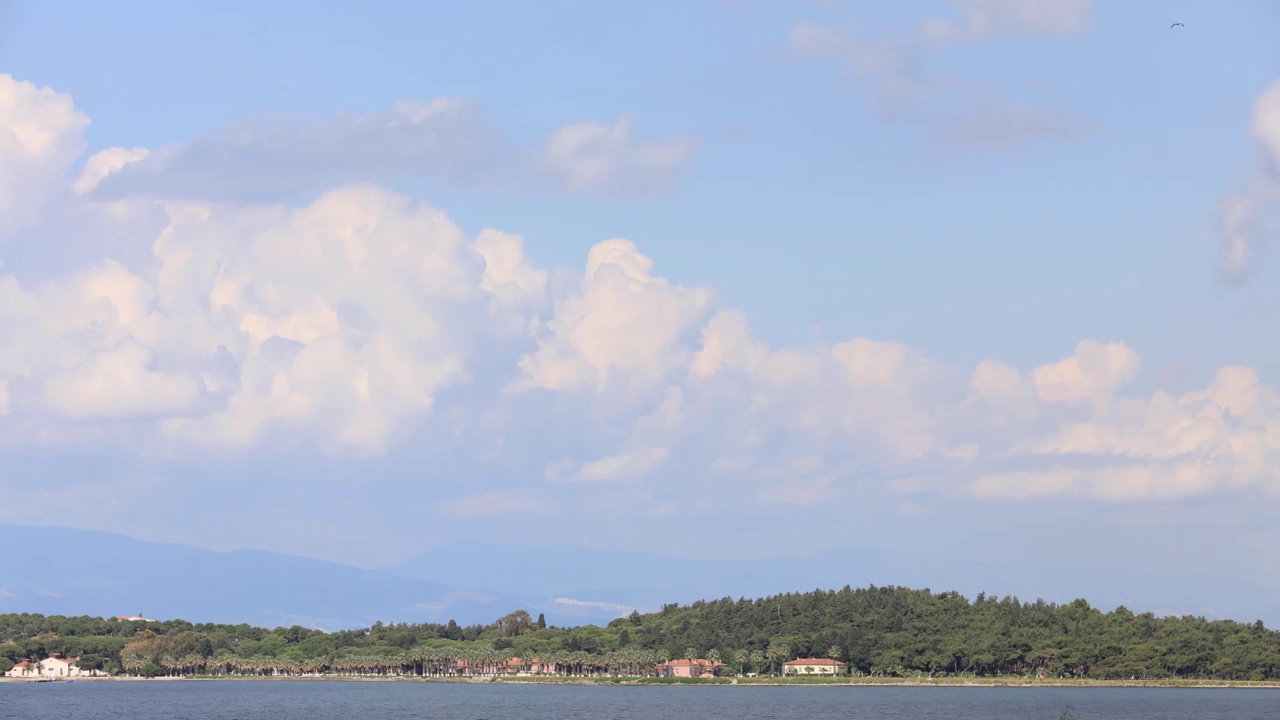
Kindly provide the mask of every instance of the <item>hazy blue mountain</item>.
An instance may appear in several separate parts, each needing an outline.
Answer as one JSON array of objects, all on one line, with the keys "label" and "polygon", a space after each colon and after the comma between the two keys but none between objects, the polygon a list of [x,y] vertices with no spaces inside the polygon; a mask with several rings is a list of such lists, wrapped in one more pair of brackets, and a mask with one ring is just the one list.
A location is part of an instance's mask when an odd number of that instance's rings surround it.
[{"label": "hazy blue mountain", "polygon": [[458,621],[461,625],[491,621],[529,600],[496,594],[461,590],[435,582],[406,578],[337,563],[257,551],[218,552],[182,545],[147,542],[114,534],[69,529],[0,525],[0,591],[0,611],[106,616],[141,614],[159,619],[180,618],[196,622],[248,623],[269,626],[298,624],[329,629],[366,626],[375,621]]},{"label": "hazy blue mountain", "polygon": [[833,549],[805,557],[750,560],[689,560],[639,552],[625,552],[569,546],[511,546],[472,544],[423,554],[400,564],[375,570],[260,551],[217,552],[183,545],[152,543],[105,532],[0,525],[0,612],[37,612],[48,614],[128,615],[275,626],[297,624],[328,629],[365,626],[375,621],[487,623],[518,607],[546,615],[553,624],[605,623],[634,609],[657,610],[665,603],[877,584],[959,591],[971,597],[979,592],[1067,602],[1079,596],[1106,610],[1122,604],[1136,611],[1188,613],[1280,625],[1280,607],[1275,590],[1188,568],[1176,573],[1129,571],[1123,582],[1103,581],[1083,557],[1077,565],[968,555],[962,564],[945,552],[929,554],[875,549]]},{"label": "hazy blue mountain", "polygon": [[759,597],[785,592],[877,584],[960,591],[971,598],[978,593],[1065,602],[1081,597],[1106,610],[1123,604],[1136,612],[1187,614],[1280,624],[1280,603],[1275,602],[1275,589],[1188,568],[1176,572],[1126,571],[1124,580],[1101,580],[1097,570],[1081,560],[1076,566],[1059,558],[1050,563],[1033,558],[985,560],[970,553],[960,563],[951,552],[924,553],[864,548],[833,549],[802,557],[749,560],[700,560],[671,558],[652,553],[622,552],[570,546],[530,546],[470,545],[428,553],[382,569],[389,573],[464,587],[501,587],[505,592],[542,598],[559,612],[573,609],[600,616],[624,614],[628,609],[657,610],[662,604],[725,597]]}]

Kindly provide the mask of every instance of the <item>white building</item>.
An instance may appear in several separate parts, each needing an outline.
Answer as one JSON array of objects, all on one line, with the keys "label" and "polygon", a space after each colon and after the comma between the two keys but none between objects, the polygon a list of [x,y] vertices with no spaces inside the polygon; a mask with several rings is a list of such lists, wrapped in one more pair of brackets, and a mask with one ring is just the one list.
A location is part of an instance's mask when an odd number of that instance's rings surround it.
[{"label": "white building", "polygon": [[76,664],[77,658],[63,658],[59,655],[53,654],[40,663],[43,669],[43,674],[48,677],[67,677],[78,676],[82,674],[81,670]]},{"label": "white building", "polygon": [[44,660],[37,662],[26,660],[21,661],[5,674],[9,677],[22,677],[35,678],[39,677],[58,678],[76,677],[97,674],[91,671],[85,671],[76,665],[77,658],[64,658],[57,654],[53,654]]},{"label": "white building", "polygon": [[33,677],[37,675],[39,671],[35,664],[25,658],[4,674],[8,677]]}]

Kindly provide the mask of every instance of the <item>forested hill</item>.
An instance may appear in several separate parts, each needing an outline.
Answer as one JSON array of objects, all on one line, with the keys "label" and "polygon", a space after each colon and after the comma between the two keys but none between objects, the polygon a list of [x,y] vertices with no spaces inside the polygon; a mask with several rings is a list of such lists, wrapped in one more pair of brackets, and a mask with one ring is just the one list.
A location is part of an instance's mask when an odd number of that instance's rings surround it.
[{"label": "forested hill", "polygon": [[692,656],[720,658],[734,671],[774,672],[782,661],[797,657],[835,656],[855,674],[894,676],[933,675],[1027,675],[1102,679],[1161,678],[1274,679],[1280,666],[1280,634],[1257,623],[1137,615],[1123,608],[1104,614],[1081,599],[1065,605],[981,596],[971,600],[957,594],[889,587],[846,589],[783,595],[754,600],[725,599],[664,607],[660,612],[621,618],[604,627],[555,628],[519,610],[487,626],[460,627],[456,624],[377,624],[365,630],[328,633],[296,627],[270,630],[242,625],[195,625],[181,620],[152,623],[29,615],[0,615],[0,670],[23,658],[37,660],[52,652],[81,657],[81,666],[136,673],[342,672],[344,668],[379,668],[378,672],[430,674],[459,661],[496,667],[509,658],[539,658],[576,671],[641,672],[660,660]]},{"label": "forested hill", "polygon": [[728,599],[665,607],[660,613],[640,618],[640,643],[669,650],[681,647],[762,648],[781,644],[790,656],[834,656],[866,674],[1045,674],[1053,676],[1107,678],[1217,677],[1235,679],[1271,679],[1280,671],[1280,633],[1265,628],[1262,622],[1208,621],[1200,617],[1158,618],[1151,613],[1135,614],[1122,607],[1105,614],[1081,599],[1065,605],[979,595],[972,601],[955,592],[934,593],[893,587],[786,594],[753,601]]}]

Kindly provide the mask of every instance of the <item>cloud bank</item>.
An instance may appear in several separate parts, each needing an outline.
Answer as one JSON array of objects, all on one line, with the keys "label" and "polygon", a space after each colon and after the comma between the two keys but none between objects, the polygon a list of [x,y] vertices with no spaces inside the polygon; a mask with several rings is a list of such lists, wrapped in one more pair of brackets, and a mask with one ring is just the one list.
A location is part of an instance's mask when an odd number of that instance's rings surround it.
[{"label": "cloud bank", "polygon": [[1058,361],[1023,369],[992,359],[971,367],[955,367],[900,343],[864,337],[810,347],[773,347],[753,333],[749,319],[706,289],[665,279],[657,263],[626,239],[607,239],[592,247],[580,269],[541,267],[518,236],[491,229],[469,238],[442,210],[371,184],[340,185],[303,204],[157,198],[121,192],[108,202],[83,189],[156,155],[144,149],[110,150],[79,163],[86,121],[68,97],[0,76],[0,168],[24,168],[0,184],[0,223],[38,220],[41,204],[61,203],[99,218],[103,233],[138,227],[134,215],[161,212],[162,228],[136,242],[149,248],[145,262],[111,259],[38,281],[0,271],[0,444],[55,452],[92,446],[191,459],[296,450],[357,457],[378,456],[406,443],[454,444],[462,427],[477,450],[517,468],[506,487],[477,487],[453,509],[470,517],[555,510],[549,494],[569,491],[618,511],[659,515],[716,506],[727,496],[766,506],[850,503],[870,484],[905,495],[924,492],[1001,502],[1056,498],[1100,503],[1280,490],[1280,396],[1249,367],[1224,366],[1206,387],[1182,394],[1130,392],[1143,366],[1138,352],[1119,340],[1082,340]]},{"label": "cloud bank", "polygon": [[926,70],[936,56],[967,46],[1020,37],[1062,39],[1085,32],[1091,25],[1090,0],[1047,0],[1031,3],[1014,0],[950,0],[950,14],[926,17],[908,32],[868,32],[864,29],[803,22],[792,27],[788,46],[793,57],[802,61],[838,63],[857,82],[869,85],[873,110],[886,121],[911,123],[923,127],[932,139],[945,146],[970,148],[1004,146],[1042,139],[1074,137],[1092,131],[1092,123],[1064,111],[1010,100],[966,78],[940,77]]},{"label": "cloud bank", "polygon": [[[576,194],[647,195],[671,191],[695,153],[694,141],[680,136],[646,137],[635,132],[633,118],[624,115],[613,123],[576,123],[553,130],[538,148],[509,147],[484,106],[467,98],[442,97],[426,102],[399,100],[387,111],[322,118],[286,117],[255,119],[200,136],[191,141],[153,150],[113,148],[91,157],[73,188],[78,194],[92,193],[99,201],[141,197],[210,202],[295,201],[336,186],[357,183],[385,184],[414,179],[430,179],[467,187],[507,184],[551,188]],[[54,132],[74,137],[76,126],[21,133],[33,145]],[[71,114],[66,114],[65,122],[86,122]],[[73,159],[81,148],[63,148]]]}]

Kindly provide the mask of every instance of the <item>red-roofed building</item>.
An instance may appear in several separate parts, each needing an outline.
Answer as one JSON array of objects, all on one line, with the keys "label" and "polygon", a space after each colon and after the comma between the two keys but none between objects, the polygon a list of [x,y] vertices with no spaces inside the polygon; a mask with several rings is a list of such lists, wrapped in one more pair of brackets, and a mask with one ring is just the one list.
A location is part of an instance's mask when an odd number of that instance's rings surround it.
[{"label": "red-roofed building", "polygon": [[789,661],[783,664],[783,675],[834,675],[839,673],[845,665],[837,660],[826,658],[811,658],[809,659],[800,659]]},{"label": "red-roofed building", "polygon": [[79,658],[65,658],[55,652],[42,661],[34,662],[24,659],[4,674],[9,677],[76,677],[84,675],[96,675],[98,671],[83,671],[76,663]]},{"label": "red-roofed building", "polygon": [[714,663],[705,659],[679,659],[655,666],[655,673],[660,677],[705,677],[716,676],[725,665],[721,663]]},{"label": "red-roofed building", "polygon": [[545,673],[551,673],[556,669],[549,665],[543,665],[543,661],[534,656],[529,660],[522,660],[517,657],[512,657],[512,659],[507,661],[507,673],[518,675],[531,673],[537,675]]}]

